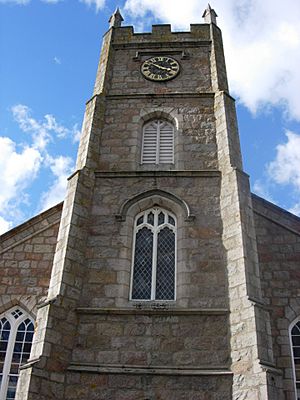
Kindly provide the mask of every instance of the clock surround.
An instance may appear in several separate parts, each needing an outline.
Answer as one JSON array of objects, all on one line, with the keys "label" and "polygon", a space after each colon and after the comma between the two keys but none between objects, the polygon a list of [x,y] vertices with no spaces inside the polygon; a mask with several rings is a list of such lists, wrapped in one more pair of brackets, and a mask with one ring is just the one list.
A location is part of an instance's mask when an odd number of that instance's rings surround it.
[{"label": "clock surround", "polygon": [[175,59],[171,57],[167,56],[155,56],[144,61],[141,66],[141,72],[144,77],[149,80],[157,82],[164,82],[170,80],[174,78],[179,74],[180,70],[180,66],[179,62]]}]

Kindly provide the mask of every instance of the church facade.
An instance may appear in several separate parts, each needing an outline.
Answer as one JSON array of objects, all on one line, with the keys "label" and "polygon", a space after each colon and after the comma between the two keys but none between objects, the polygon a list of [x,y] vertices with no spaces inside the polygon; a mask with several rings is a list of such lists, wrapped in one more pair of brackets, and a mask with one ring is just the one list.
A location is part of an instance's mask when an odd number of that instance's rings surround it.
[{"label": "church facade", "polygon": [[189,32],[172,32],[170,25],[153,25],[151,33],[135,33],[132,27],[122,26],[122,16],[118,10],[111,16],[109,29],[104,37],[93,97],[87,102],[75,173],[69,178],[65,201],[1,236],[0,334],[0,398],[22,400],[79,400],[86,399],[109,400],[296,400],[300,398],[300,219],[250,192],[248,175],[243,171],[234,100],[229,94],[221,33],[216,24],[216,13],[208,6],[203,15],[205,23],[191,25]]}]

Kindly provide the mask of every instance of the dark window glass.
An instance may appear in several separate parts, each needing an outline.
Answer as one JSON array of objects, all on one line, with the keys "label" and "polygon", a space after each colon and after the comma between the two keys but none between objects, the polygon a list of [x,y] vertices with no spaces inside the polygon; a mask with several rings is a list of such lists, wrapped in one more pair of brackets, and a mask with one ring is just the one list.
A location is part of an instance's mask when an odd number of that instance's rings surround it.
[{"label": "dark window glass", "polygon": [[154,224],[154,215],[151,211],[148,215],[147,220],[148,223],[153,226]]},{"label": "dark window glass", "polygon": [[150,229],[144,227],[137,232],[136,237],[134,260],[133,284],[132,295],[132,299],[151,299],[151,292],[152,270],[153,243],[153,234]]},{"label": "dark window glass", "polygon": [[175,267],[175,233],[166,227],[160,231],[158,235],[157,256],[156,288],[156,299],[161,300],[170,300],[174,299]]}]

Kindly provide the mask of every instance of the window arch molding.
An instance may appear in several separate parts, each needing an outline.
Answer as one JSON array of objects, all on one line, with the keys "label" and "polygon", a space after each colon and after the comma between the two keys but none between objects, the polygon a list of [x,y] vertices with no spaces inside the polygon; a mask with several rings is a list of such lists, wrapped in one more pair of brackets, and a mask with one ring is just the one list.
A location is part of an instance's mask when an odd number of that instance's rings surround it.
[{"label": "window arch molding", "polygon": [[181,119],[181,118],[178,112],[171,108],[166,109],[162,110],[158,110],[156,109],[151,111],[149,110],[146,112],[142,113],[141,118],[141,127],[152,120],[159,119],[163,119],[167,121],[173,125],[176,131],[177,129],[178,131]]},{"label": "window arch molding", "polygon": [[30,355],[31,348],[34,332],[34,319],[21,307],[15,306],[0,315],[0,375],[1,379],[0,386],[0,398],[8,400],[16,398],[15,397],[16,388],[19,375],[19,370],[20,366],[27,362]]},{"label": "window arch molding", "polygon": [[300,399],[300,317],[298,317],[290,324],[289,329],[289,334],[291,354],[292,362],[293,374],[293,378],[296,397],[296,399]]},{"label": "window arch molding", "polygon": [[130,292],[130,300],[134,300],[141,301],[145,300],[174,301],[176,298],[176,273],[177,251],[177,220],[175,214],[159,206],[155,206],[137,214],[135,218],[133,234],[133,244]]},{"label": "window arch molding", "polygon": [[[190,206],[186,201],[182,199],[170,192],[164,191],[160,189],[150,189],[152,190],[145,191],[138,194],[123,203],[120,208],[118,214],[115,216],[117,220],[121,221],[125,221],[128,215],[133,217],[140,211],[144,209],[150,208],[155,205],[161,206],[161,207],[169,209],[173,212],[178,215],[183,215],[186,221],[193,221],[195,217],[191,212]],[[166,207],[164,205],[166,202]]]}]

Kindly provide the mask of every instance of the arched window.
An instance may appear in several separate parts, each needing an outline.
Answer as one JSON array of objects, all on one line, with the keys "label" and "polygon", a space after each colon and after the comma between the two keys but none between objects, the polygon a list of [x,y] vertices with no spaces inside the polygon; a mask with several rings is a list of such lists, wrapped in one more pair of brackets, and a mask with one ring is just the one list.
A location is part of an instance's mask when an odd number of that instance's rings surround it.
[{"label": "arched window", "polygon": [[143,132],[142,161],[142,164],[151,164],[174,163],[174,129],[172,124],[164,120],[153,120],[144,125]]},{"label": "arched window", "polygon": [[135,220],[133,254],[133,262],[131,286],[131,300],[175,300],[175,277],[176,255],[176,217],[169,212],[160,208],[153,208],[137,215]]},{"label": "arched window", "polygon": [[0,318],[0,399],[7,400],[15,399],[16,388],[19,374],[19,369],[22,364],[26,363],[29,357],[31,348],[34,331],[34,323],[30,317],[18,307],[15,307]]},{"label": "arched window", "polygon": [[300,400],[300,321],[298,321],[292,326],[291,331],[291,340],[293,359],[294,375],[296,391],[297,400]]}]

